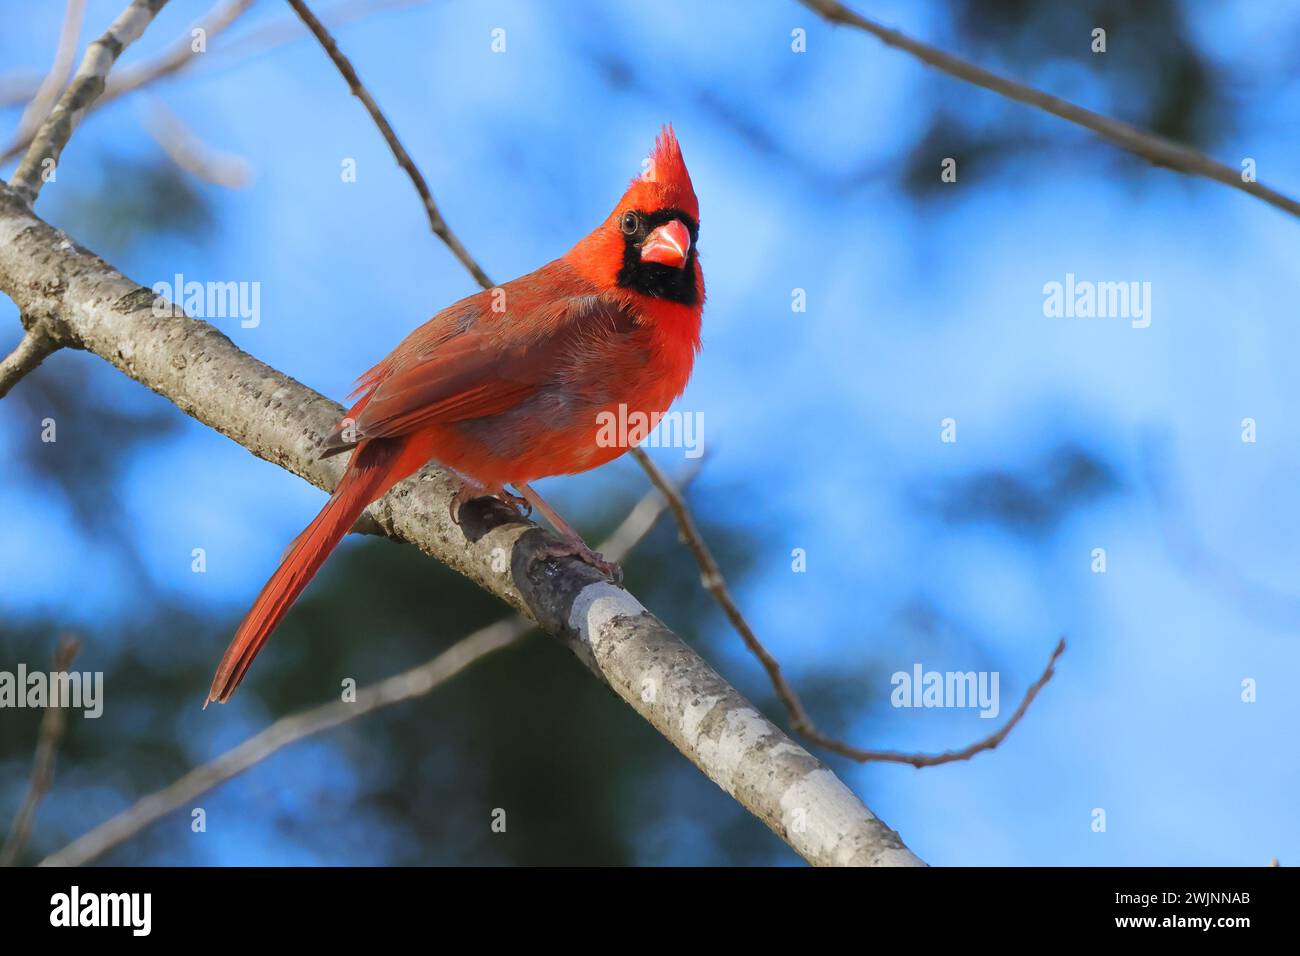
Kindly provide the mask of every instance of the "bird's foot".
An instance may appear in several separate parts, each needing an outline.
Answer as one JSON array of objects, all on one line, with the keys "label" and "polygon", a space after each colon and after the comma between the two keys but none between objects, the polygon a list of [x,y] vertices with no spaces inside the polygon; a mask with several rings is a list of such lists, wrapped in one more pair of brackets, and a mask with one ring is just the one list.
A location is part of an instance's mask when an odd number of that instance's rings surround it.
[{"label": "bird's foot", "polygon": [[520,517],[526,519],[530,517],[533,511],[533,506],[528,502],[526,498],[511,493],[502,488],[496,492],[496,496],[508,506],[515,510]]},{"label": "bird's foot", "polygon": [[592,550],[580,537],[564,537],[551,539],[543,546],[541,554],[545,557],[576,557],[591,566],[610,579],[613,584],[622,584],[623,572],[621,566],[618,562],[605,560],[601,554]]},{"label": "bird's foot", "polygon": [[448,508],[451,519],[457,525],[461,525],[460,514],[461,508],[471,500],[490,495],[490,491],[486,486],[470,481],[462,481],[461,487],[450,500]]},{"label": "bird's foot", "polygon": [[495,488],[469,480],[462,480],[461,486],[449,503],[449,513],[454,523],[460,524],[460,513],[463,506],[470,501],[484,497],[495,497],[518,515],[522,520],[528,518],[532,512],[532,505],[523,497],[508,492],[503,488]]}]

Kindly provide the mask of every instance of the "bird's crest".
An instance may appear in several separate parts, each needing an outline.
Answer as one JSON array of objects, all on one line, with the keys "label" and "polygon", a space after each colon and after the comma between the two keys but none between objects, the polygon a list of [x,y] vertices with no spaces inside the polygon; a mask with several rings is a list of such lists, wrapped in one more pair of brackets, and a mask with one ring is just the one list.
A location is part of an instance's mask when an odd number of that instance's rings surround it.
[{"label": "bird's crest", "polygon": [[663,127],[649,156],[644,160],[642,173],[632,183],[628,190],[629,196],[635,196],[641,208],[649,210],[673,208],[685,212],[694,219],[698,219],[698,201],[677,140],[670,123]]}]

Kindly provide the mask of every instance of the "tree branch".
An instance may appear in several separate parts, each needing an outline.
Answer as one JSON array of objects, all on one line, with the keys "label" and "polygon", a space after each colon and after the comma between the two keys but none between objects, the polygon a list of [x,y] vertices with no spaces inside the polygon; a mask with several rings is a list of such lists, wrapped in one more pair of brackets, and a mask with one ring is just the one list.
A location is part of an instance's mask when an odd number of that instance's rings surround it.
[{"label": "tree branch", "polygon": [[1242,171],[1225,165],[1188,146],[1092,111],[1029,86],[1005,78],[878,23],[833,0],[799,0],[807,7],[832,23],[850,25],[871,34],[887,45],[908,53],[922,62],[954,77],[1054,115],[1091,131],[1115,145],[1155,165],[1206,178],[1239,190],[1300,218],[1300,202],[1255,181],[1243,181]]},{"label": "tree branch", "polygon": [[48,334],[42,323],[33,323],[25,333],[15,350],[0,363],[0,399],[4,398],[13,387],[26,375],[38,367],[45,358],[59,348],[59,343]]}]

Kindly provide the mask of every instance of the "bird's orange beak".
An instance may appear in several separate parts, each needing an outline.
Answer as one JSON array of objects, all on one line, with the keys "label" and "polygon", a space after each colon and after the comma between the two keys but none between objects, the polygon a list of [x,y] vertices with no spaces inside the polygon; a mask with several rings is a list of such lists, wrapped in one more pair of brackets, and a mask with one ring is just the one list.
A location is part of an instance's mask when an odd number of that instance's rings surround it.
[{"label": "bird's orange beak", "polygon": [[685,264],[690,247],[690,235],[684,224],[679,219],[674,219],[652,231],[641,247],[641,262],[659,263],[675,268],[680,268]]}]

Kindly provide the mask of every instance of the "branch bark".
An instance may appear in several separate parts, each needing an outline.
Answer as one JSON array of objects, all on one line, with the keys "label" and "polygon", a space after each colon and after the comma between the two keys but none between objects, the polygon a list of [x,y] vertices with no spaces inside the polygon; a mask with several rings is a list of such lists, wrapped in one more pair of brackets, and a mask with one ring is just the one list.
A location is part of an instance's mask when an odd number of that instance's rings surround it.
[{"label": "branch bark", "polygon": [[[596,571],[575,558],[538,558],[546,532],[494,500],[482,499],[463,508],[459,527],[447,510],[457,484],[438,469],[425,468],[367,510],[375,527],[392,537],[409,542],[470,578],[566,644],[588,667],[704,772],[811,863],[827,865],[924,865],[833,773],[767,719],[629,593],[606,582]],[[190,318],[41,220],[14,190],[0,186],[0,287],[25,313],[51,317],[68,343],[91,351],[201,421],[258,455],[325,489],[333,488],[343,469],[337,458],[319,460],[317,445],[344,413],[342,407],[245,353],[212,325]]]}]

